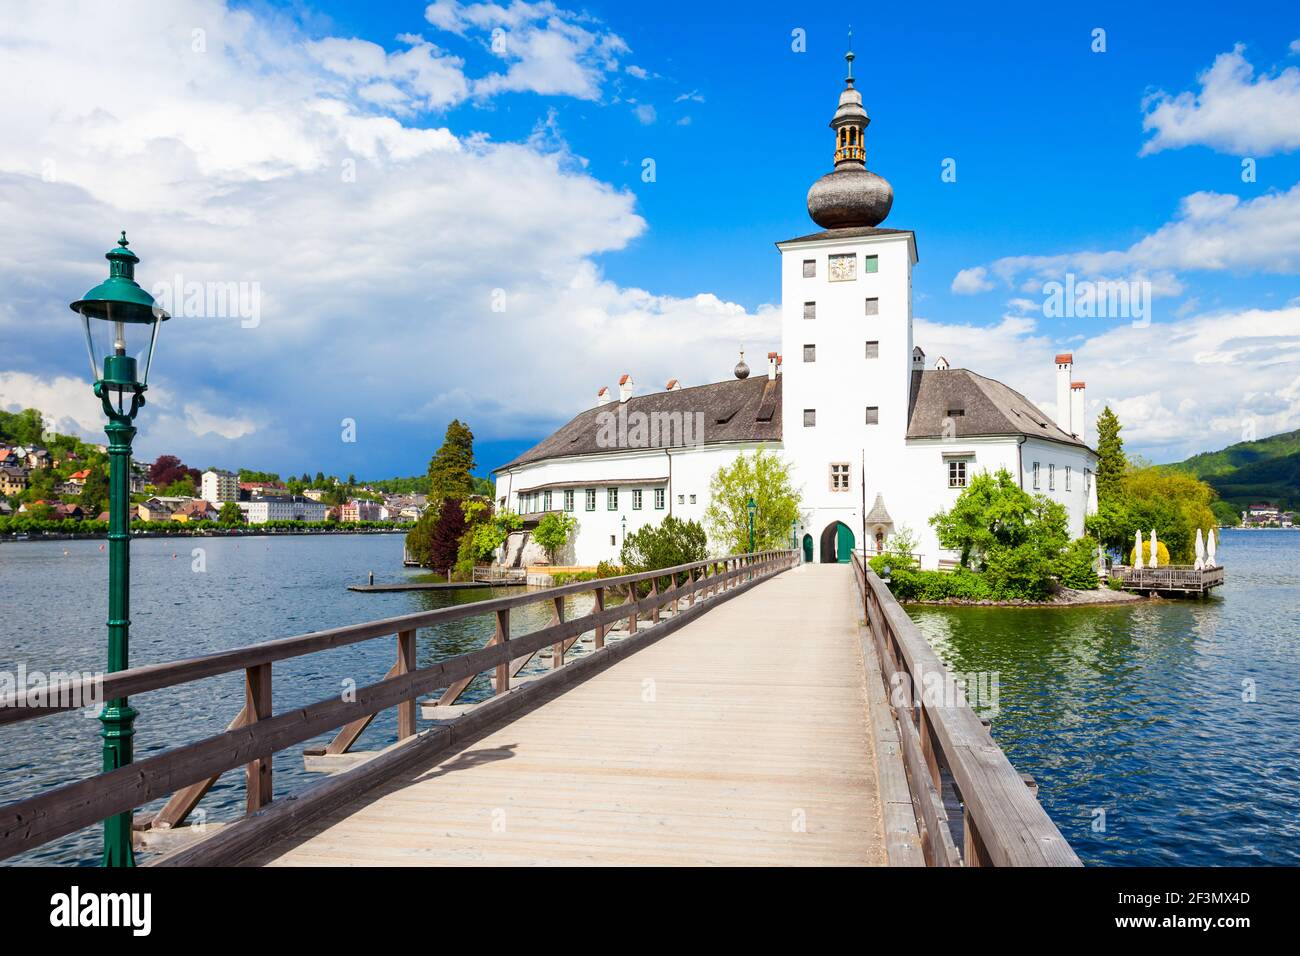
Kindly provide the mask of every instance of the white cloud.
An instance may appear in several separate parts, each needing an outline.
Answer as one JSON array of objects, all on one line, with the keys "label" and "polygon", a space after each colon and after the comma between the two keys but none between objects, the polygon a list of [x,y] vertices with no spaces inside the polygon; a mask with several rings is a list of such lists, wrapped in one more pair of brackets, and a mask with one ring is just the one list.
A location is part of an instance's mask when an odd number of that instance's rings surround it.
[{"label": "white cloud", "polygon": [[987,267],[979,266],[960,270],[954,278],[951,285],[951,291],[956,294],[976,294],[989,291],[995,287],[993,282],[988,279]]},{"label": "white cloud", "polygon": [[257,430],[256,423],[247,419],[216,415],[204,409],[198,403],[190,402],[182,406],[186,425],[193,434],[200,437],[211,434],[230,440],[238,439],[251,434]]},{"label": "white cloud", "polygon": [[39,375],[21,372],[0,371],[0,407],[11,412],[30,407],[39,408],[45,416],[48,428],[67,434],[74,434],[94,442],[104,442],[103,428],[105,421],[100,402],[93,394],[88,376],[83,378],[61,375],[47,378]]},{"label": "white cloud", "polygon": [[1300,182],[1284,193],[1271,193],[1247,200],[1228,194],[1198,192],[1182,198],[1175,218],[1126,248],[1114,250],[1083,250],[1051,255],[1006,256],[990,264],[961,270],[953,282],[953,292],[984,291],[979,286],[990,274],[1016,290],[1039,293],[1045,281],[1061,281],[1068,272],[1081,278],[1151,282],[1153,296],[1181,295],[1184,286],[1176,273],[1183,271],[1221,271],[1300,274]]},{"label": "white cloud", "polygon": [[654,106],[649,104],[638,104],[633,108],[633,112],[641,124],[646,125],[653,124],[657,118],[657,113]]},{"label": "white cloud", "polygon": [[484,34],[490,51],[510,64],[505,71],[477,79],[472,85],[475,96],[490,96],[509,91],[526,91],[551,95],[562,94],[590,100],[598,100],[604,75],[619,69],[618,57],[630,51],[624,39],[600,28],[590,17],[561,9],[547,0],[533,3],[515,0],[508,7],[494,3],[461,3],[456,0],[438,0],[425,9],[425,19],[435,27],[464,37],[476,32]]},{"label": "white cloud", "polygon": [[627,73],[637,79],[645,79],[649,76],[648,71],[641,67],[636,65],[629,65],[625,68]]},{"label": "white cloud", "polygon": [[[1258,437],[1300,428],[1300,306],[1211,314],[1139,328],[1127,323],[1072,338],[1076,378],[1086,381],[1090,424],[1108,403],[1121,418],[1127,448],[1161,461],[1179,460],[1198,451],[1220,448],[1243,439],[1248,425]],[[1054,414],[1054,353],[1061,346],[1040,332],[1032,319],[1008,315],[996,326],[947,325],[917,318],[913,336],[931,364],[938,355],[946,355],[953,367],[963,367],[999,380],[1019,390],[1049,414]],[[1089,440],[1095,441],[1095,429],[1090,425]]]},{"label": "white cloud", "polygon": [[375,43],[359,39],[326,38],[306,45],[307,54],[331,73],[357,85],[359,96],[368,101],[388,108],[404,111],[423,109],[436,110],[457,104],[468,96],[469,84],[463,72],[462,59],[445,55],[431,44],[417,37],[407,36],[408,49],[392,53]]},{"label": "white cloud", "polygon": [[[9,291],[0,304],[0,395],[7,406],[37,405],[93,436],[101,430],[100,412],[82,375],[84,350],[68,303],[104,276],[103,254],[123,227],[143,260],[137,275],[148,288],[159,282],[258,283],[261,323],[176,317],[163,330],[136,446],[143,458],[170,452],[202,464],[381,473],[427,456],[451,415],[469,419],[480,439],[533,437],[590,403],[598,386],[629,370],[640,380],[714,381],[726,377],[740,341],[765,350],[778,339],[776,316],[705,295],[675,298],[603,279],[594,257],[623,248],[646,229],[633,194],[592,178],[564,143],[550,111],[522,144],[413,123],[377,105],[385,81],[408,99],[416,95],[416,79],[393,65],[393,55],[357,40],[323,45],[211,0],[187,0],[158,7],[147,24],[90,2],[77,32],[35,1],[0,24],[0,43],[21,55],[0,61],[0,78],[32,84],[33,93],[0,101],[0,120],[17,137],[0,140],[0,203],[7,217],[0,239],[0,279]],[[120,61],[98,55],[107,44],[134,66],[129,103],[120,96]],[[192,23],[208,24],[207,53],[195,54],[187,45]],[[342,419],[356,419],[357,443],[339,442]],[[54,157],[57,176],[42,178],[42,154]]]},{"label": "white cloud", "polygon": [[[1148,155],[1162,150],[1197,145],[1240,156],[1261,156],[1300,148],[1300,69],[1292,65],[1274,74],[1255,76],[1254,67],[1244,58],[1244,45],[1238,44],[1229,52],[1219,54],[1210,68],[1197,77],[1202,87],[1198,92],[1186,91],[1173,95],[1160,90],[1144,99],[1144,130],[1155,134],[1143,144],[1141,155]],[[1290,52],[1296,52],[1296,43],[1292,43]]]},{"label": "white cloud", "polygon": [[697,102],[704,103],[704,96],[695,90],[681,94],[675,98],[674,103],[687,102]]}]

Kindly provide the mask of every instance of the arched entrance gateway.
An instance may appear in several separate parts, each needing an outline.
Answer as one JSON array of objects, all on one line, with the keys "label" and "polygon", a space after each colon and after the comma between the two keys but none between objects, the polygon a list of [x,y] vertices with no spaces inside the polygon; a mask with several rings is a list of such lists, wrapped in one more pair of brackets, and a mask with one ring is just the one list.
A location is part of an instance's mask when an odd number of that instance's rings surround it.
[{"label": "arched entrance gateway", "polygon": [[848,563],[855,543],[855,538],[851,529],[844,522],[835,521],[828,525],[821,534],[820,547],[820,563]]},{"label": "arched entrance gateway", "polygon": [[805,563],[811,563],[814,559],[814,543],[811,534],[806,533],[803,538],[802,544],[803,548],[803,559]]}]

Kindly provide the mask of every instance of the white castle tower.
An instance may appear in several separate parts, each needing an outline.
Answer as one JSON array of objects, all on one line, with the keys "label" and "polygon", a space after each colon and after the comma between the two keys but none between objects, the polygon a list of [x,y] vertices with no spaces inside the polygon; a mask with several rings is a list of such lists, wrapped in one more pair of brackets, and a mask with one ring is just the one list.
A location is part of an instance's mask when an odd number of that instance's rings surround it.
[{"label": "white castle tower", "polygon": [[807,196],[809,214],[825,231],[777,243],[782,259],[783,445],[803,486],[807,529],[819,555],[828,526],[839,520],[860,547],[863,461],[866,457],[869,490],[878,488],[880,475],[872,473],[887,463],[898,464],[908,426],[908,410],[914,364],[912,331],[911,270],[917,259],[915,238],[911,231],[879,227],[892,208],[893,190],[886,180],[866,168],[865,132],[870,120],[852,76],[853,53],[849,51],[847,82],[830,125],[835,135],[834,170],[814,183]]}]

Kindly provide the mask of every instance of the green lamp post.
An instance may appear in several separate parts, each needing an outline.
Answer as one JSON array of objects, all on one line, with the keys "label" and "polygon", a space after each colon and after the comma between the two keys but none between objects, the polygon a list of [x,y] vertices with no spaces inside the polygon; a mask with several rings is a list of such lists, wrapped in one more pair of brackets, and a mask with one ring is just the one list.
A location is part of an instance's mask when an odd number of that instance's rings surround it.
[{"label": "green lamp post", "polygon": [[[129,577],[130,507],[129,478],[131,444],[136,432],[132,422],[143,405],[148,376],[161,322],[169,317],[135,280],[134,270],[139,258],[129,249],[124,231],[117,247],[105,255],[109,262],[109,277],[69,306],[82,317],[94,391],[106,413],[110,473],[108,661],[108,673],[127,669],[129,658]],[[101,714],[104,772],[132,763],[133,723],[136,713],[125,698],[108,700]],[[125,812],[105,820],[103,866],[133,866],[132,812]]]},{"label": "green lamp post", "polygon": [[750,497],[747,504],[748,518],[749,544],[749,552],[754,554],[755,548],[755,517],[757,508],[757,504],[753,497]]},{"label": "green lamp post", "polygon": [[792,520],[792,550],[798,551],[798,542],[797,529],[798,521],[797,518]]}]

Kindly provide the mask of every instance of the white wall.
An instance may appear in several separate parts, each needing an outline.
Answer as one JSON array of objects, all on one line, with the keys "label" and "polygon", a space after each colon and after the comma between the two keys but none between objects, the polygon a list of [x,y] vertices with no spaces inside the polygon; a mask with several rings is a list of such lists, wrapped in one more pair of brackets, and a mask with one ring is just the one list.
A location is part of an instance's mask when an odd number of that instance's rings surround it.
[{"label": "white wall", "polygon": [[[524,465],[496,475],[495,501],[498,508],[503,497],[509,510],[518,510],[517,492],[543,485],[556,485],[552,490],[552,510],[563,509],[563,488],[574,488],[574,516],[579,524],[566,559],[580,566],[594,566],[602,560],[617,561],[623,542],[625,517],[627,534],[647,524],[657,524],[670,514],[684,520],[695,520],[704,524],[710,480],[718,468],[731,464],[740,453],[751,453],[761,445],[749,443],[646,450],[618,450],[598,455],[555,459]],[[613,511],[608,508],[607,495],[610,480],[635,481],[618,486],[618,507]],[[595,511],[586,511],[585,490],[595,487],[597,494]],[[664,509],[655,509],[654,488],[665,488]],[[633,509],[633,490],[642,489],[642,509]],[[780,443],[773,443],[767,448],[780,452]]]}]

